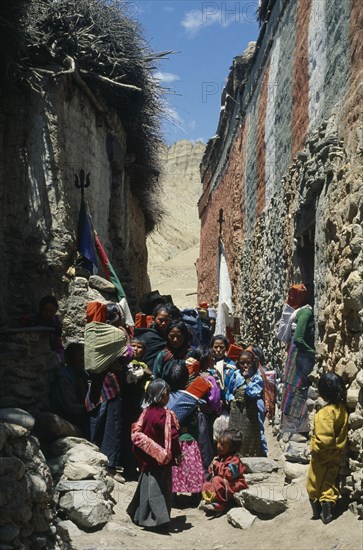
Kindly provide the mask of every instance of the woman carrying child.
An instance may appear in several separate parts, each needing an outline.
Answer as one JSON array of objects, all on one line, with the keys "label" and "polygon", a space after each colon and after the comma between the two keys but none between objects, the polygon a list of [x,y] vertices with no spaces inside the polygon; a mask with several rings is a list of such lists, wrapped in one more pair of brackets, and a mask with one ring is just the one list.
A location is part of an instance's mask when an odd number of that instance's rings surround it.
[{"label": "woman carrying child", "polygon": [[204,500],[200,508],[205,512],[219,515],[225,512],[235,493],[248,487],[247,483],[244,477],[245,468],[240,458],[237,453],[242,443],[242,438],[241,433],[235,430],[225,430],[221,434],[217,444],[217,448],[218,456],[213,459],[209,469],[211,479],[203,485],[202,495]]},{"label": "woman carrying child", "polygon": [[127,511],[134,523],[145,528],[165,528],[169,525],[172,500],[172,465],[181,454],[178,435],[179,424],[174,413],[166,408],[169,399],[170,389],[167,383],[161,379],[157,379],[150,382],[146,389],[145,398],[147,405],[137,422],[132,426],[132,435],[133,449],[141,472],[136,491]]},{"label": "woman carrying child", "polygon": [[154,378],[161,378],[166,379],[170,370],[177,364],[181,364],[185,365],[185,361],[189,356],[191,351],[190,344],[192,336],[187,326],[184,322],[179,321],[171,324],[166,331],[167,344],[165,349],[156,356],[153,366],[153,372]]},{"label": "woman carrying child", "polygon": [[230,407],[229,428],[240,430],[242,434],[242,444],[239,451],[242,456],[263,456],[257,402],[261,397],[263,389],[263,380],[258,368],[259,364],[258,358],[254,353],[250,347],[240,353],[237,363],[238,369],[233,373],[226,394],[226,398],[230,403]]},{"label": "woman carrying child", "polygon": [[332,508],[335,504],[339,496],[339,491],[337,485],[337,479],[342,456],[347,441],[348,423],[348,413],[346,403],[346,390],[342,377],[330,372],[325,374],[319,379],[318,389],[320,396],[328,403],[315,414],[313,434],[311,438],[311,458],[307,478],[307,490],[313,512],[313,519],[321,518],[324,524],[332,522]]}]

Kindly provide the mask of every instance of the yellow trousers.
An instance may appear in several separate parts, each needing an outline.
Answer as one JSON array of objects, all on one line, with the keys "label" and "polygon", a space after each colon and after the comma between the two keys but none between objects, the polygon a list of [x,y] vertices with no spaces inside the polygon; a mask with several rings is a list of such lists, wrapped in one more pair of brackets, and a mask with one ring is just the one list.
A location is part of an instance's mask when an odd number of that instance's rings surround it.
[{"label": "yellow trousers", "polygon": [[332,452],[330,456],[328,452],[323,452],[324,456],[318,455],[312,456],[308,470],[306,487],[310,500],[314,501],[316,500],[335,503],[340,494],[337,485],[337,479],[339,471],[341,458],[340,453],[338,457],[336,452]]}]

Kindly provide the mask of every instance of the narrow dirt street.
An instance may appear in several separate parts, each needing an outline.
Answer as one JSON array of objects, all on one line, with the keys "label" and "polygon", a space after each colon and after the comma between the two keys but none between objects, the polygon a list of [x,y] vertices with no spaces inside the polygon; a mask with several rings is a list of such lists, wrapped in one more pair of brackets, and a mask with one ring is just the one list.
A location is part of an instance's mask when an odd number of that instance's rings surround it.
[{"label": "narrow dirt street", "polygon": [[[125,510],[135,490],[136,482],[131,482],[124,485],[117,484],[114,493],[116,502],[114,520],[105,526],[103,530],[78,537],[73,542],[73,547],[77,550],[159,549],[164,550],[179,548],[194,550],[248,549],[259,550],[359,550],[363,547],[363,524],[348,510],[344,510],[332,524],[324,525],[320,520],[316,521],[311,520],[310,508],[305,489],[305,479],[298,483],[284,486],[283,493],[288,500],[289,507],[286,512],[270,520],[261,520],[257,518],[250,528],[243,530],[232,527],[225,516],[210,519],[200,510],[190,507],[189,497],[181,495],[178,499],[179,508],[172,509],[172,532],[168,534],[158,534],[144,530],[133,525]],[[272,436],[268,427],[267,431],[270,448],[270,457],[279,460],[281,456],[280,446]],[[271,482],[271,491],[279,484],[283,485],[283,474],[280,469],[278,476],[274,473]]]}]

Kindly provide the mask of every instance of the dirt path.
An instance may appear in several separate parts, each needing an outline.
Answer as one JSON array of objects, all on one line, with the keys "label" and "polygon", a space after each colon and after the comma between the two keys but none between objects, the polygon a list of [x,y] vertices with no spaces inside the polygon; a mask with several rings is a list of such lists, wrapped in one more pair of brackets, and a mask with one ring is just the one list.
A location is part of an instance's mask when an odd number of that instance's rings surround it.
[{"label": "dirt path", "polygon": [[[230,550],[244,549],[249,550],[363,550],[363,525],[349,510],[345,510],[335,521],[328,525],[323,525],[321,521],[310,520],[310,508],[306,494],[304,480],[293,485],[285,486],[284,493],[289,501],[289,507],[286,512],[269,521],[257,519],[249,529],[245,530],[236,529],[229,524],[226,517],[209,519],[198,509],[189,507],[189,497],[179,497],[179,508],[172,509],[172,533],[167,535],[148,532],[133,525],[125,510],[134,493],[136,482],[131,482],[124,485],[117,484],[113,495],[116,501],[114,520],[104,527],[102,531],[81,536],[74,540],[74,550],[117,550],[121,549],[166,550],[176,549],[191,550],[220,550],[226,548]],[[267,429],[271,458],[281,459],[281,449]],[[280,482],[283,483],[283,476],[280,472]],[[276,480],[271,483],[272,490]]]}]

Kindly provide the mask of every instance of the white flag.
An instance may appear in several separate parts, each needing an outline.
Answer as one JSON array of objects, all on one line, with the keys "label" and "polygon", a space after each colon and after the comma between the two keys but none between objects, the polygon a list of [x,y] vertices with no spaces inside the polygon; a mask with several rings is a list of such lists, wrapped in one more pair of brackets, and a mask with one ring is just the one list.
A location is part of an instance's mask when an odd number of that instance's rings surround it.
[{"label": "white flag", "polygon": [[226,335],[227,326],[233,326],[233,315],[232,292],[232,288],[225,256],[223,243],[220,240],[219,253],[219,261],[218,284],[218,303],[216,325],[215,330],[215,334],[219,334]]}]

